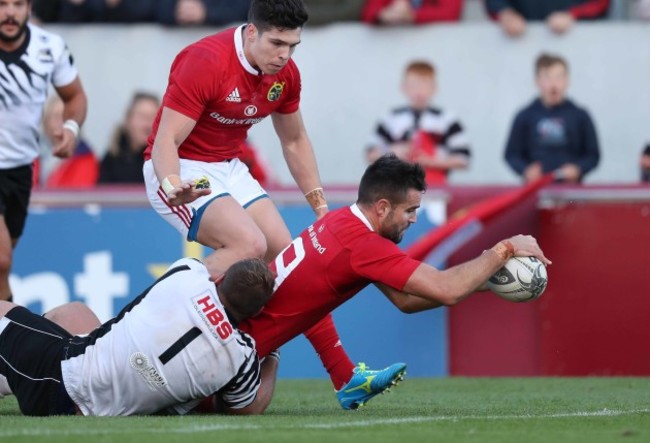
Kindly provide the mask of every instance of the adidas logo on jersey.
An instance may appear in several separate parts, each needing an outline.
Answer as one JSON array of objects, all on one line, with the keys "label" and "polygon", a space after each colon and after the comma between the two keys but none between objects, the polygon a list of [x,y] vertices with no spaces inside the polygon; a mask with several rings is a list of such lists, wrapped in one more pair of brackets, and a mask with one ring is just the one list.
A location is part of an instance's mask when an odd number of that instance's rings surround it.
[{"label": "adidas logo on jersey", "polygon": [[241,102],[241,98],[239,94],[238,88],[236,87],[230,94],[226,99],[226,101],[231,102],[237,102],[237,103]]}]

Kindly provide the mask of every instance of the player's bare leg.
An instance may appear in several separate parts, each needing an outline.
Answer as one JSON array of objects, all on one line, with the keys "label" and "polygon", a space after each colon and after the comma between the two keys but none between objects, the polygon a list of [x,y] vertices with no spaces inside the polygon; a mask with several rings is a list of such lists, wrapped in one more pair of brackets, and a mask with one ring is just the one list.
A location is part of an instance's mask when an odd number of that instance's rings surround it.
[{"label": "player's bare leg", "polygon": [[72,302],[57,307],[44,314],[44,317],[57,324],[73,335],[80,335],[89,333],[101,325],[100,321],[93,311],[84,304],[80,302]]},{"label": "player's bare leg", "polygon": [[267,250],[264,257],[267,262],[271,262],[278,254],[292,242],[292,237],[287,227],[275,205],[269,198],[261,198],[246,208],[246,212],[250,215],[265,237],[267,246]]},{"label": "player's bare leg", "polygon": [[215,249],[204,261],[212,277],[216,279],[223,275],[232,264],[239,260],[247,258],[264,257],[267,249],[264,235],[251,216],[243,209],[239,203],[230,196],[223,196],[212,201],[205,209],[201,218],[197,238],[199,243]]},{"label": "player's bare leg", "polygon": [[[0,373],[0,398],[1,398],[7,395],[12,395],[11,389],[8,384],[5,376]],[[4,317],[8,311],[19,305],[6,301],[2,300],[0,303],[0,318]]]},{"label": "player's bare leg", "polygon": [[0,300],[8,300],[11,296],[11,292],[9,284],[9,274],[11,269],[13,249],[17,243],[17,239],[11,239],[10,236],[9,231],[6,225],[4,216],[0,214]]},{"label": "player's bare leg", "polygon": [[13,395],[13,393],[11,389],[8,384],[7,380],[5,376],[0,374],[0,399],[1,399],[5,396],[9,395]]},{"label": "player's bare leg", "polygon": [[8,312],[15,307],[19,306],[11,302],[4,301],[0,301],[0,318],[4,317],[7,313]]}]

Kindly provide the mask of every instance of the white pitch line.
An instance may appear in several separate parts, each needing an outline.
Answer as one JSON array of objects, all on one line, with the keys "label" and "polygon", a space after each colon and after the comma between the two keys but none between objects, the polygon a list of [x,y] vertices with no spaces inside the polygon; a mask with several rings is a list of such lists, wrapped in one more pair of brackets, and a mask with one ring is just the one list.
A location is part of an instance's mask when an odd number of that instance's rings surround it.
[{"label": "white pitch line", "polygon": [[445,421],[490,420],[533,419],[580,418],[618,416],[650,413],[650,409],[620,410],[603,409],[598,411],[582,411],[548,414],[493,415],[421,416],[387,419],[361,420],[327,424],[319,423],[308,423],[301,425],[293,425],[281,426],[238,423],[240,424],[226,423],[219,424],[180,426],[172,428],[118,428],[68,429],[37,428],[17,430],[0,429],[0,437],[36,436],[111,435],[131,434],[135,433],[144,434],[174,434],[197,433],[228,430],[247,430],[320,429],[357,428],[375,426],[396,425],[414,423]]},{"label": "white pitch line", "polygon": [[430,417],[422,416],[388,419],[368,420],[345,422],[329,424],[308,424],[302,425],[303,428],[322,429],[329,429],[351,427],[365,427],[369,426],[414,423],[424,422],[445,421],[480,420],[501,420],[524,419],[535,419],[583,417],[619,416],[646,413],[650,413],[650,409],[626,410],[616,410],[602,409],[604,410],[591,412],[585,411],[550,414],[531,415],[533,414],[488,416],[475,415],[453,416],[432,416]]}]

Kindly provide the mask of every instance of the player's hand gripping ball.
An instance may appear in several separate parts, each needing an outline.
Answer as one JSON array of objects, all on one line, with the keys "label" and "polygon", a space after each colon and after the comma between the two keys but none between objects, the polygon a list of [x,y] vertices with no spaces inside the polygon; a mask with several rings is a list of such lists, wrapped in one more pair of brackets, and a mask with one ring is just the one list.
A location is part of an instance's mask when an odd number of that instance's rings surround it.
[{"label": "player's hand gripping ball", "polygon": [[535,257],[513,257],[508,260],[505,265],[490,278],[487,283],[487,288],[502,298],[515,302],[523,302],[536,299],[540,297],[546,288],[548,280],[546,266]]}]

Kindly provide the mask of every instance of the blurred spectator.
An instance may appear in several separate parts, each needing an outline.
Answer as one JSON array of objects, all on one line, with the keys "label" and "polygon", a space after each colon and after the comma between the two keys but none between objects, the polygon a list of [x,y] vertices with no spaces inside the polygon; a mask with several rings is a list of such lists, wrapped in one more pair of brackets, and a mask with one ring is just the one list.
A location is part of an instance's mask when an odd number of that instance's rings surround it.
[{"label": "blurred spectator", "polygon": [[160,23],[168,25],[189,26],[212,25],[224,25],[236,23],[243,23],[247,21],[248,11],[251,0],[160,0],[157,2],[158,14],[158,19]]},{"label": "blurred spectator", "polygon": [[269,185],[273,185],[275,181],[267,166],[260,156],[255,147],[247,140],[241,147],[242,151],[238,158],[247,166],[252,177],[259,182],[262,187],[266,189]]},{"label": "blurred spectator", "polygon": [[488,13],[498,21],[505,33],[511,36],[520,36],[526,31],[526,21],[545,21],[550,29],[554,32],[560,34],[567,32],[572,26],[575,19],[591,19],[604,17],[607,13],[610,1],[606,0],[485,0]]},{"label": "blurred spectator", "polygon": [[367,0],[362,12],[362,20],[367,23],[387,26],[396,25],[421,24],[434,22],[449,21],[459,21],[462,8],[462,0]]},{"label": "blurred spectator", "polygon": [[109,183],[144,183],[142,168],[144,161],[143,154],[155,118],[160,104],[159,98],[155,95],[143,92],[136,92],[132,98],[123,121],[115,130],[108,150],[101,164],[99,182],[104,184]]},{"label": "blurred spectator", "polygon": [[123,23],[140,22],[149,22],[154,21],[157,8],[159,2],[155,0],[62,0],[62,3],[58,20],[62,22],[78,23],[87,22],[119,22]]},{"label": "blurred spectator", "polygon": [[[76,147],[71,157],[57,162],[53,165],[43,165],[42,169],[51,169],[49,173],[42,172],[46,175],[44,187],[49,189],[62,188],[86,188],[93,187],[97,181],[99,168],[98,162],[92,150],[81,133],[78,138]],[[51,145],[55,145],[62,136],[61,131],[63,121],[64,103],[57,94],[53,94],[46,104],[43,116],[43,130],[47,140]],[[40,161],[35,167],[35,171],[41,172]],[[47,156],[42,163],[47,163]],[[45,152],[51,152],[50,148]]]},{"label": "blurred spectator", "polygon": [[337,22],[348,21],[359,21],[361,18],[361,11],[365,0],[303,0],[306,6],[309,14],[308,26],[321,25]]},{"label": "blurred spectator", "polygon": [[650,143],[648,143],[642,153],[640,161],[641,177],[641,182],[650,182]]},{"label": "blurred spectator", "polygon": [[59,13],[62,6],[62,0],[32,0],[32,19],[41,22],[52,22],[57,21],[59,17]]},{"label": "blurred spectator", "polygon": [[650,0],[635,0],[634,10],[634,14],[636,18],[644,20],[650,20]]},{"label": "blurred spectator", "polygon": [[505,153],[506,161],[514,171],[523,177],[526,182],[532,181],[553,170],[558,174],[557,180],[572,183],[580,182],[584,176],[596,167],[599,161],[599,146],[594,125],[587,111],[577,106],[565,97],[568,86],[568,64],[563,58],[554,55],[542,54],[537,59],[535,68],[536,82],[540,95],[532,103],[517,114],[510,133]]},{"label": "blurred spectator", "polygon": [[392,152],[403,159],[420,163],[426,170],[426,181],[428,185],[438,185],[445,184],[449,170],[468,167],[470,156],[469,143],[460,123],[452,114],[430,106],[437,88],[435,67],[426,61],[414,61],[406,67],[402,84],[402,90],[408,101],[408,106],[394,110],[378,124],[372,142],[367,151],[367,159],[370,164],[387,152]]}]

